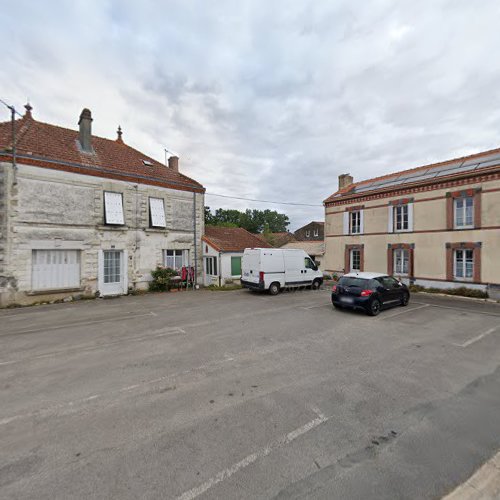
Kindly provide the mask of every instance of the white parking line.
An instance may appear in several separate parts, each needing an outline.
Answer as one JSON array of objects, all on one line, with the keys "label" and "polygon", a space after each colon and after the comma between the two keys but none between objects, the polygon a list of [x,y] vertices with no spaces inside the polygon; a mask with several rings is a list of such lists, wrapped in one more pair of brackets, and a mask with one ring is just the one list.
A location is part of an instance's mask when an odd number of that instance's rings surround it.
[{"label": "white parking line", "polygon": [[489,335],[493,333],[500,328],[500,326],[495,326],[477,336],[472,338],[461,344],[454,343],[453,345],[455,346],[464,348],[469,346]]},{"label": "white parking line", "polygon": [[304,425],[292,431],[273,442],[272,442],[265,447],[247,456],[238,462],[223,470],[202,484],[187,491],[180,495],[177,500],[192,500],[203,494],[214,486],[226,480],[239,471],[247,467],[261,458],[268,456],[271,452],[284,446],[292,442],[299,437],[314,429],[329,419],[316,409],[312,409],[318,416]]},{"label": "white parking line", "polygon": [[410,312],[425,308],[430,306],[430,304],[424,304],[420,306],[412,308],[406,308],[390,315],[385,315],[378,318],[381,320],[389,319],[403,314],[411,313]]}]

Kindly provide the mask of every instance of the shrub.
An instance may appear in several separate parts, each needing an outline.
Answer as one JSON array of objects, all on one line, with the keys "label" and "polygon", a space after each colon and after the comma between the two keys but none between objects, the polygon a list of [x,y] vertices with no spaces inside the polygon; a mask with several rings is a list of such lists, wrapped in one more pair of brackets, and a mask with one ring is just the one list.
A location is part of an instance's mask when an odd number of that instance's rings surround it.
[{"label": "shrub", "polygon": [[442,289],[433,287],[429,288],[424,287],[419,285],[410,285],[410,292],[416,292],[439,293],[449,295],[460,296],[485,299],[488,298],[488,293],[484,291],[465,287]]},{"label": "shrub", "polygon": [[149,291],[169,291],[171,287],[171,277],[178,276],[178,272],[176,270],[159,265],[158,265],[155,270],[151,271],[151,273],[153,280],[149,284]]}]

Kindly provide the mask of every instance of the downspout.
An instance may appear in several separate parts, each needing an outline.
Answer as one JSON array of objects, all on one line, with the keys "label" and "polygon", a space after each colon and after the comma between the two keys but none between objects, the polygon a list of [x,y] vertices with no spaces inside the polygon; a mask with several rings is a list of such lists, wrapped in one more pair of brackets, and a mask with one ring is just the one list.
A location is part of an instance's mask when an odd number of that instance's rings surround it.
[{"label": "downspout", "polygon": [[194,248],[194,289],[197,289],[197,277],[198,273],[197,250],[197,242],[196,219],[196,193],[197,192],[193,191],[193,226]]},{"label": "downspout", "polygon": [[218,255],[218,275],[219,287],[221,287],[221,252],[219,252]]}]

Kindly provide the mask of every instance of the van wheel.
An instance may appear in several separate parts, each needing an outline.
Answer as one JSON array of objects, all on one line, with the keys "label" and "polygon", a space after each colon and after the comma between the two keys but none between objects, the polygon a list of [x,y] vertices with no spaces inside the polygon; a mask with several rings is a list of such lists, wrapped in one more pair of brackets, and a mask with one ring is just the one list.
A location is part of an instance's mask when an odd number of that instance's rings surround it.
[{"label": "van wheel", "polygon": [[312,282],[311,289],[314,290],[318,290],[320,287],[320,282],[319,280],[315,280]]},{"label": "van wheel", "polygon": [[278,294],[280,290],[280,286],[279,283],[275,282],[274,282],[270,285],[269,290],[270,294],[272,295],[276,295]]}]

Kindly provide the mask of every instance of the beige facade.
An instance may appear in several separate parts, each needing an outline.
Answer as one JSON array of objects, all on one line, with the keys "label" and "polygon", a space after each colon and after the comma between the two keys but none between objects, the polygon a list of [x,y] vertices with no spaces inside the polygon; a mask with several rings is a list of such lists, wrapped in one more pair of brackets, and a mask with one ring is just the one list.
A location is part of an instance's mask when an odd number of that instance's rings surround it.
[{"label": "beige facade", "polygon": [[[500,171],[499,166],[487,169],[484,173],[456,175],[440,182],[427,181],[407,186],[399,184],[392,189],[369,190],[342,188],[325,202],[325,271],[345,274],[351,270],[355,258],[354,266],[366,271],[380,272],[398,275],[412,283],[443,288],[464,286],[494,291],[500,284]],[[461,218],[465,213],[464,203],[467,203],[467,216],[469,224],[465,224]],[[396,228],[398,215],[405,218],[405,223]],[[406,261],[402,263],[403,254]]]}]

